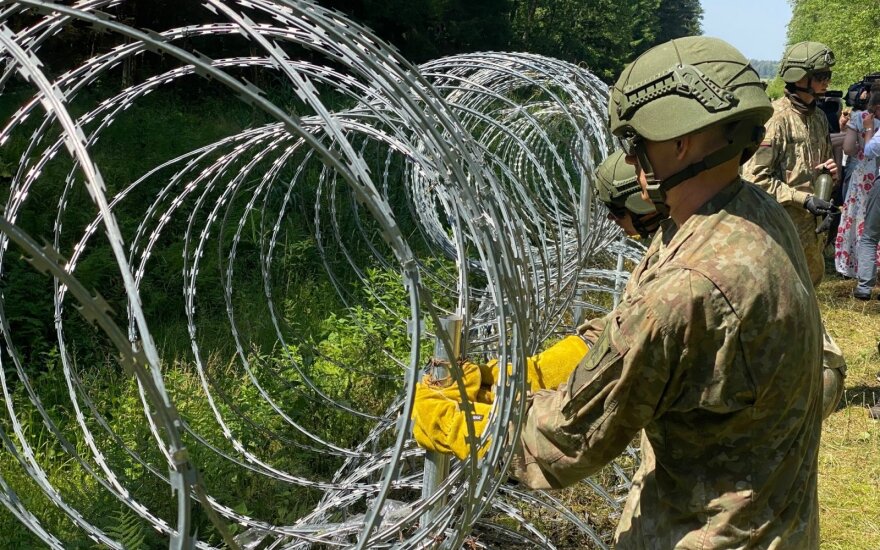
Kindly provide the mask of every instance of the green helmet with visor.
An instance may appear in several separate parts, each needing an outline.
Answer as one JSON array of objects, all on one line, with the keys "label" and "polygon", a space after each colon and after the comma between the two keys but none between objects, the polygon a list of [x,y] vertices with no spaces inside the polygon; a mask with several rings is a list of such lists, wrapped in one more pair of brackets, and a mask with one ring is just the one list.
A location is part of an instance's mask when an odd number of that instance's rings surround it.
[{"label": "green helmet with visor", "polygon": [[[712,37],[697,36],[675,39],[650,49],[626,67],[611,90],[609,109],[611,132],[622,140],[627,154],[636,155],[648,181],[648,193],[658,210],[665,210],[665,193],[674,186],[730,159],[739,156],[739,162],[744,163],[758,147],[764,133],[764,124],[772,114],[773,109],[758,74],[741,53],[725,41]],[[704,130],[717,125],[724,125],[727,145],[663,180],[656,179],[643,145],[644,140],[665,141]]]},{"label": "green helmet with visor", "polygon": [[635,167],[627,163],[623,151],[617,151],[604,160],[596,171],[596,182],[593,189],[598,199],[605,204],[612,216],[618,220],[623,219],[628,212],[633,229],[644,239],[650,238],[657,230],[660,223],[667,217],[658,212],[654,205],[641,198],[641,189]]}]

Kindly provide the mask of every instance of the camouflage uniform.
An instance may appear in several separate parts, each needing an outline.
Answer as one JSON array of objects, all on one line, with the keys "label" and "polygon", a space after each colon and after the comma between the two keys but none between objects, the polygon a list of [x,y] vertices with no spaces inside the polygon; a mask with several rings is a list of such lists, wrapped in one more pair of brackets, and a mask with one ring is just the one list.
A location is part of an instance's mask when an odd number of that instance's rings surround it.
[{"label": "camouflage uniform", "polygon": [[[825,272],[825,260],[822,253],[825,243],[824,237],[815,232],[819,219],[804,208],[804,203],[813,192],[812,182],[818,173],[812,168],[832,157],[831,139],[828,133],[828,120],[819,108],[806,116],[797,112],[788,98],[784,97],[775,101],[773,105],[773,115],[765,126],[767,132],[756,153],[743,167],[743,177],[755,183],[772,195],[785,209],[795,226],[806,256],[813,285],[818,287]],[[834,411],[844,392],[843,381],[846,377],[846,361],[840,348],[823,326],[824,344],[822,366],[826,369],[837,370],[839,374],[824,372],[827,379],[824,416],[828,416]]]},{"label": "camouflage uniform", "polygon": [[[560,389],[533,394],[513,463],[513,474],[531,488],[560,488],[586,477],[617,456],[642,428],[642,460],[615,536],[617,549],[689,549],[776,548],[809,549],[818,547],[817,465],[821,420],[821,333],[818,307],[801,246],[781,207],[756,186],[738,179],[710,200],[678,229],[667,219],[631,278],[619,307],[612,313],[581,328],[595,346]],[[798,335],[798,345],[791,345],[787,335]]]},{"label": "camouflage uniform", "polygon": [[813,167],[833,157],[827,120],[822,111],[818,109],[805,116],[796,111],[786,96],[774,102],[774,114],[766,125],[766,135],[761,145],[750,161],[743,168],[743,177],[747,180],[754,182],[776,198],[785,208],[796,227],[806,256],[813,284],[818,286],[824,276],[824,260],[823,256],[824,238],[816,233],[817,218],[804,208],[805,200],[813,193],[812,182],[817,174]]}]

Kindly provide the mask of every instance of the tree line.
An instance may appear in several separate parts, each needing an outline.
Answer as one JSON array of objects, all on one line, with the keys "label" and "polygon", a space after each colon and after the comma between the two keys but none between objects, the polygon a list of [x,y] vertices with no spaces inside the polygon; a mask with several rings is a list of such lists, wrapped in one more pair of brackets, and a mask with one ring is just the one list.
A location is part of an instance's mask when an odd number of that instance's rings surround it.
[{"label": "tree line", "polygon": [[777,76],[779,61],[750,59],[749,62],[762,79],[769,79],[771,80]]},{"label": "tree line", "polygon": [[[613,81],[627,62],[652,46],[676,37],[701,34],[702,9],[699,0],[318,0],[320,5],[338,10],[371,29],[381,38],[390,43],[412,62],[419,63],[453,54],[480,51],[527,51],[583,64],[606,82]],[[216,21],[216,16],[197,2],[179,2],[175,0],[128,0],[106,9],[111,16],[126,24],[148,29],[167,29],[183,25]],[[70,60],[81,62],[93,52],[116,44],[106,43],[115,37],[93,33],[87,25],[80,25],[75,31],[65,34],[64,43],[55,40],[55,49],[43,58],[57,59],[59,66],[71,66]],[[214,42],[202,45],[196,37],[186,40],[206,55],[221,58],[228,48]],[[233,36],[226,41],[234,51],[237,43]],[[156,63],[146,58],[145,64]]]},{"label": "tree line", "polygon": [[346,13],[370,27],[381,37],[398,47],[411,61],[420,62],[461,52],[494,50],[527,51],[584,64],[602,79],[612,81],[627,62],[650,47],[676,37],[701,34],[702,9],[699,0],[328,0],[323,3]]}]

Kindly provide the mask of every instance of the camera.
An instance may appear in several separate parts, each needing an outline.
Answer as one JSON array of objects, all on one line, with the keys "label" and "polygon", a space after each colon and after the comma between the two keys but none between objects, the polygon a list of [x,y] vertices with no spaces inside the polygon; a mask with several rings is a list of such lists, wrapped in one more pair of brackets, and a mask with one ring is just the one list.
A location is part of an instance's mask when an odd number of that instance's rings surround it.
[{"label": "camera", "polygon": [[848,89],[845,98],[846,104],[856,110],[863,110],[866,108],[871,86],[875,81],[880,81],[880,72],[865,75],[862,80],[851,85]]},{"label": "camera", "polygon": [[839,125],[839,117],[842,107],[843,97],[843,92],[834,90],[830,90],[825,93],[823,97],[818,98],[816,102],[819,109],[824,112],[827,118],[829,126],[830,133],[838,133],[842,130]]}]

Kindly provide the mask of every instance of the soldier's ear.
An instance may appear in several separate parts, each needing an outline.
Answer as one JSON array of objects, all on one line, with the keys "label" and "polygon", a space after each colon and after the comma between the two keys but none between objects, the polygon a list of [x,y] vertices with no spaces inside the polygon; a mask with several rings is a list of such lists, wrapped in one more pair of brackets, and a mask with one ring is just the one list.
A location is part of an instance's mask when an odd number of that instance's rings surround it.
[{"label": "soldier's ear", "polygon": [[692,136],[688,135],[685,135],[674,140],[674,150],[676,159],[680,161],[684,160],[687,156],[691,149],[693,145]]}]

